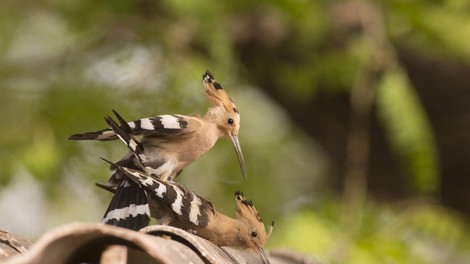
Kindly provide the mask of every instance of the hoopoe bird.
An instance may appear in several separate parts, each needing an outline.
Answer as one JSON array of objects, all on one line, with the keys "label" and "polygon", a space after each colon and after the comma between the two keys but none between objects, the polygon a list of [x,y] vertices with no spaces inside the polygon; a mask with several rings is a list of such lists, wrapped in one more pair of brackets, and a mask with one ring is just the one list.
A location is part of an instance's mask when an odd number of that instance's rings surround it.
[{"label": "hoopoe bird", "polygon": [[[246,172],[244,160],[238,138],[238,134],[240,126],[240,116],[236,107],[231,99],[209,71],[205,71],[202,79],[204,90],[211,104],[207,112],[203,117],[192,115],[169,114],[145,118],[123,124],[123,118],[114,111],[115,115],[121,122],[121,126],[125,128],[127,133],[134,136],[141,136],[141,152],[142,160],[138,161],[136,155],[130,151],[116,164],[120,166],[135,169],[142,169],[149,175],[163,181],[171,181],[178,176],[183,169],[212,147],[221,138],[226,136],[231,140],[237,155],[243,178],[246,179]],[[120,171],[116,170],[109,180],[108,185],[115,189],[115,194],[102,222],[134,229],[139,229],[147,224],[149,219],[143,216],[148,215],[148,208],[143,191],[127,180]],[[68,139],[75,140],[94,140],[103,141],[114,140],[118,137],[111,127],[97,131],[71,135]],[[133,219],[144,217],[136,223]],[[113,165],[110,169],[116,169]]]},{"label": "hoopoe bird", "polygon": [[251,251],[259,256],[263,263],[270,263],[263,248],[266,241],[270,236],[274,222],[272,224],[267,233],[263,222],[252,202],[244,197],[242,192],[235,192],[236,212],[236,218],[232,218],[215,210],[213,204],[205,198],[198,195],[193,191],[175,182],[164,181],[156,179],[141,171],[123,167],[116,165],[117,169],[125,174],[128,178],[146,190],[148,198],[152,208],[158,208],[156,213],[161,214],[163,211],[168,220],[167,224],[184,230],[206,239],[219,246],[228,246],[235,247]]}]

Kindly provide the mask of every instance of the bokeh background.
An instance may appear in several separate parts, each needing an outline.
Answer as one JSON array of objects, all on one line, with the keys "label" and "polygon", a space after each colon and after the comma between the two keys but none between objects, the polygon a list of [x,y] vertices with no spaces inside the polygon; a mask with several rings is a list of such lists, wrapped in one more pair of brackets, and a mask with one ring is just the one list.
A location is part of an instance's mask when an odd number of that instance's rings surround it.
[{"label": "bokeh background", "polygon": [[74,221],[99,221],[111,198],[110,194],[94,186],[95,182],[105,182],[111,173],[100,157],[115,161],[125,154],[126,147],[118,142],[76,142],[66,140],[69,134],[106,128],[103,117],[115,109],[129,120],[166,113],[204,114],[209,105],[203,93],[201,77],[206,69],[210,70],[231,96],[241,113],[241,131],[239,136],[247,165],[248,181],[243,182],[234,150],[228,139],[219,141],[213,149],[182,172],[180,181],[212,200],[220,211],[233,216],[234,206],[233,192],[240,189],[252,199],[268,226],[272,218],[277,224],[266,248],[292,248],[327,263],[468,263],[470,256],[469,216],[470,204],[470,2],[463,0],[310,1],[306,0],[246,1],[151,1],[147,0],[79,1],[23,1],[5,0],[0,2],[0,228],[33,240],[51,228]]}]

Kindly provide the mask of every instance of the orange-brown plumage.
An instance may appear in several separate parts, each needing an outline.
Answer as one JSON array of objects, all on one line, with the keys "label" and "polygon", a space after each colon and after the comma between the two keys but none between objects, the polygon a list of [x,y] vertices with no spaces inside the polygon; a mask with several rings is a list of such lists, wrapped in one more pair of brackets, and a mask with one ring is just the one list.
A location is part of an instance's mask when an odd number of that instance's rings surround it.
[{"label": "orange-brown plumage", "polygon": [[[149,168],[148,173],[161,179],[172,180],[186,167],[214,146],[219,139],[226,136],[230,139],[235,148],[239,161],[243,177],[246,178],[246,171],[242,153],[238,138],[238,134],[240,127],[240,116],[236,107],[221,85],[215,80],[210,72],[206,71],[202,80],[205,92],[211,104],[207,112],[202,118],[195,115],[183,115],[177,114],[163,115],[141,119],[128,123],[129,129],[128,133],[137,136],[142,136],[141,142],[143,147],[143,151],[147,158],[145,166]],[[68,139],[75,140],[94,140],[105,141],[117,139],[117,134],[110,128],[102,130],[71,135]],[[135,164],[135,157],[129,152],[119,163],[124,165]],[[114,111],[118,119],[122,118]]]}]

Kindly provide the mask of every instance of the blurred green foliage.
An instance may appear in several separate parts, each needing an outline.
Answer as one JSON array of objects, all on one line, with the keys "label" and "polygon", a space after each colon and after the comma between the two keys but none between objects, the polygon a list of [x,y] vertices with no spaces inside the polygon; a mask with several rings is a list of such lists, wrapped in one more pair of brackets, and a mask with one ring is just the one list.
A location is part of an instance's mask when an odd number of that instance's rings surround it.
[{"label": "blurred green foliage", "polygon": [[431,128],[426,119],[426,115],[420,105],[419,99],[415,93],[404,72],[397,68],[386,73],[381,82],[377,92],[377,101],[379,109],[379,115],[384,122],[388,132],[390,142],[395,151],[407,161],[410,174],[414,175],[412,186],[422,194],[430,194],[438,192],[438,168],[436,152]]},{"label": "blurred green foliage", "polygon": [[[469,258],[468,229],[460,216],[443,208],[422,203],[399,207],[368,200],[359,233],[344,238],[340,222],[341,202],[327,186],[328,159],[315,142],[298,131],[279,106],[238,76],[244,71],[234,51],[235,43],[246,37],[248,27],[260,27],[265,34],[259,35],[267,44],[288,37],[289,47],[301,54],[303,59],[289,64],[276,64],[276,58],[272,57],[272,66],[278,74],[269,77],[286,89],[285,96],[309,101],[322,84],[329,84],[332,93],[349,93],[362,66],[373,56],[364,36],[359,34],[346,39],[336,27],[344,19],[332,20],[334,1],[252,1],[222,2],[213,0],[204,2],[172,1],[16,1],[7,0],[0,3],[0,140],[0,228],[33,238],[53,226],[70,221],[98,221],[112,196],[93,186],[93,182],[105,182],[110,173],[99,157],[117,161],[127,150],[121,143],[73,142],[66,140],[69,134],[105,128],[103,117],[115,109],[131,120],[152,115],[170,113],[204,113],[208,106],[200,82],[201,74],[208,68],[224,86],[240,110],[242,119],[240,139],[247,163],[249,181],[242,182],[235,154],[229,142],[224,140],[183,172],[181,181],[212,200],[217,208],[229,214],[233,211],[233,191],[240,189],[253,200],[264,219],[276,219],[276,227],[267,248],[284,247],[296,249],[317,257],[328,263],[465,263]],[[387,68],[377,88],[377,104],[392,147],[403,159],[413,176],[410,183],[418,195],[436,195],[439,186],[436,153],[432,132],[420,103],[404,72],[399,66]],[[388,36],[391,42],[402,42],[421,49],[433,56],[448,56],[470,61],[470,4],[466,1],[422,1],[380,0]],[[252,14],[261,14],[263,21],[250,21]],[[33,226],[31,230],[22,228],[26,222]],[[349,250],[342,250],[343,243],[349,244]],[[266,59],[259,53],[255,59]]]},{"label": "blurred green foliage", "polygon": [[[453,212],[438,206],[426,205],[417,201],[415,204],[408,204],[405,209],[401,206],[385,206],[372,203],[368,203],[363,222],[363,227],[354,239],[354,244],[347,257],[347,263],[439,263],[443,262],[458,263],[466,263],[470,254],[468,248],[470,244],[470,240],[467,235],[469,231],[465,222],[455,220],[459,217]],[[276,230],[277,234],[269,241],[269,245],[287,245],[306,253],[316,252],[317,259],[325,263],[337,263],[338,256],[345,253],[341,251],[343,242],[339,233],[338,224],[337,205],[326,202],[321,207],[302,211],[297,214],[286,219],[286,224]]]}]

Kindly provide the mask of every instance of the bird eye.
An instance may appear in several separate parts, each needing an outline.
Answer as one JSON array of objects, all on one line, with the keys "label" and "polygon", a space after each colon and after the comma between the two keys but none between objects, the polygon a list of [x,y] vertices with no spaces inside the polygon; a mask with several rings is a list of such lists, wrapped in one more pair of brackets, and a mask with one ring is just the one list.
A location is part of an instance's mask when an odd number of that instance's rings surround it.
[{"label": "bird eye", "polygon": [[232,118],[228,118],[227,121],[228,124],[231,125],[235,122],[234,121]]},{"label": "bird eye", "polygon": [[251,234],[251,235],[253,238],[257,237],[257,232],[256,231],[252,231]]}]

